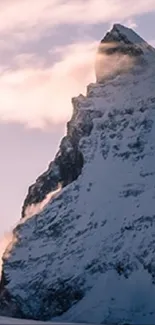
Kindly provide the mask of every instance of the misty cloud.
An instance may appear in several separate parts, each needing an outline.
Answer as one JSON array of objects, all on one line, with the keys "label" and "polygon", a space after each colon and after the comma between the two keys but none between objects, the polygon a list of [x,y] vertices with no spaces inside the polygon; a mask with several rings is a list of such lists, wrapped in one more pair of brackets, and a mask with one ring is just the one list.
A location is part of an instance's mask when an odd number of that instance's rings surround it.
[{"label": "misty cloud", "polygon": [[16,38],[20,42],[26,42],[33,39],[41,38],[45,30],[55,28],[61,24],[65,24],[69,25],[78,23],[79,24],[85,24],[110,23],[114,21],[122,21],[129,20],[130,27],[132,23],[131,17],[135,17],[135,15],[140,15],[147,12],[151,12],[155,11],[155,4],[154,0],[136,0],[138,1],[130,0],[126,1],[122,0],[93,0],[81,1],[83,0],[76,1],[68,0],[64,1],[60,0],[32,0],[8,0],[2,0],[0,4],[0,11],[3,13],[0,22],[0,33],[13,32],[13,38]]},{"label": "misty cloud", "polygon": [[67,45],[66,47],[55,49],[55,51],[60,53],[60,60],[49,67],[44,67],[44,63],[34,54],[21,54],[15,57],[17,69],[7,69],[1,72],[0,77],[0,120],[4,122],[16,122],[23,123],[30,127],[38,127],[43,128],[53,123],[55,124],[63,122],[70,118],[72,110],[71,101],[71,97],[78,95],[81,92],[85,92],[85,88],[87,84],[95,79],[94,72],[94,63],[97,45],[95,41],[90,43],[83,43]]}]

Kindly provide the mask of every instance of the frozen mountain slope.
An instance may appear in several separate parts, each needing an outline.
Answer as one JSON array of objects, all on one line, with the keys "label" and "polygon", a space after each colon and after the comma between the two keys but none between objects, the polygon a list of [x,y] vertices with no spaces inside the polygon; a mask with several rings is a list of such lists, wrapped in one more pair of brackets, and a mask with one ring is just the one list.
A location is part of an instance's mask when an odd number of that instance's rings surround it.
[{"label": "frozen mountain slope", "polygon": [[[62,325],[62,323],[55,322],[57,323],[50,322],[46,323],[48,322],[39,321],[27,320],[12,318],[4,317],[0,317],[0,324],[5,325],[19,325],[17,324],[22,325],[48,325],[46,324],[51,325]],[[73,324],[69,323],[68,323],[63,323],[63,325],[79,325],[74,323]],[[85,324],[80,324],[83,325]]]},{"label": "frozen mountain slope", "polygon": [[[12,316],[32,319],[111,324],[155,324],[155,163],[155,57],[154,50],[148,47],[147,54],[145,50],[141,55],[143,60],[136,62],[125,71],[112,75],[108,79],[88,85],[86,97],[81,95],[73,100],[74,110],[72,119],[68,126],[67,135],[63,141],[63,149],[58,154],[46,173],[38,179],[29,192],[24,209],[23,217],[13,233],[13,241],[5,252],[0,294],[0,307],[3,313]],[[40,211],[38,204],[44,201],[48,194],[50,196],[45,205]],[[60,173],[61,165],[57,160],[59,156],[63,164],[64,173]],[[51,183],[47,191],[46,182],[51,179]],[[38,214],[33,214],[33,207],[34,211],[37,203]],[[106,61],[112,57],[107,55]],[[131,56],[126,54],[127,58]]]}]

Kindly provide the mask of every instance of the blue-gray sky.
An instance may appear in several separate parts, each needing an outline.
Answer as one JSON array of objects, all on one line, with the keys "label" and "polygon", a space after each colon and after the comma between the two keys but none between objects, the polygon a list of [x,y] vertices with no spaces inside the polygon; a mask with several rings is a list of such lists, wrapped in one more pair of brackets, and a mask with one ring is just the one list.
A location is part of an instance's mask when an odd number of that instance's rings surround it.
[{"label": "blue-gray sky", "polygon": [[0,188],[1,197],[0,202],[0,236],[10,229],[20,218],[21,207],[29,185],[33,182],[40,173],[45,170],[48,164],[53,158],[56,152],[59,141],[65,131],[65,124],[72,114],[71,97],[85,91],[86,84],[95,80],[93,66],[96,48],[99,41],[114,23],[119,22],[135,29],[145,39],[155,45],[155,31],[154,27],[155,15],[155,0],[127,0],[17,0],[0,0],[0,123],[0,145],[1,149]]}]

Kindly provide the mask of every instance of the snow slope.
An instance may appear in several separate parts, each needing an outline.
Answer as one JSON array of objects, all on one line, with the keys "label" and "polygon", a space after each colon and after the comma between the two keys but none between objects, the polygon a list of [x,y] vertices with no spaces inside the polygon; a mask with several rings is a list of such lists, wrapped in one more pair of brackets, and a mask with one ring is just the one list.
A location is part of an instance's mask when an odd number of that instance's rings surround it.
[{"label": "snow slope", "polygon": [[[155,53],[153,49],[148,47],[146,52],[140,53],[142,60],[136,62],[125,71],[112,75],[108,79],[88,85],[86,97],[81,95],[73,100],[74,110],[71,126],[72,132],[67,134],[63,156],[70,151],[70,142],[78,133],[77,150],[82,155],[84,164],[76,179],[63,183],[61,188],[37,214],[28,216],[27,213],[14,231],[13,243],[7,249],[3,258],[4,262],[1,285],[1,293],[0,306],[3,313],[14,317],[71,322],[103,323],[108,324],[155,324],[155,318],[155,211]],[[27,202],[26,208],[39,201],[36,194],[43,190],[46,177],[50,178],[50,169],[33,186],[31,197]],[[115,29],[119,28],[119,42],[121,42],[121,30],[123,29],[122,39],[128,36],[128,30],[118,24],[111,32],[110,39],[115,35]],[[44,193],[40,192],[43,200],[48,193],[46,188]],[[90,123],[89,133],[83,131],[86,124],[87,130]],[[111,52],[107,55],[109,60],[113,59]],[[33,192],[35,196],[33,201]]]},{"label": "snow slope", "polygon": [[[25,324],[30,325],[30,324],[34,325],[32,324],[40,325],[38,324],[43,325],[48,325],[46,324],[51,325],[76,325],[78,324],[62,323],[55,322],[57,323],[51,322],[35,321],[31,320],[27,320],[12,318],[4,317],[0,317],[0,324],[5,325],[14,325],[12,324],[16,325],[20,324],[21,325],[27,325]],[[83,325],[85,324],[80,324]]]},{"label": "snow slope", "polygon": [[[28,322],[28,320],[24,320],[13,318],[4,317],[0,317],[0,324],[5,325],[13,325],[13,324],[17,325],[19,324],[24,325],[28,324],[26,325],[32,324],[32,325],[34,324],[38,325],[36,324],[40,325],[38,324],[43,325],[48,323],[46,322],[42,322],[29,320]],[[54,323],[48,322],[49,325],[51,324],[54,325]],[[58,322],[57,325],[59,325]]]}]

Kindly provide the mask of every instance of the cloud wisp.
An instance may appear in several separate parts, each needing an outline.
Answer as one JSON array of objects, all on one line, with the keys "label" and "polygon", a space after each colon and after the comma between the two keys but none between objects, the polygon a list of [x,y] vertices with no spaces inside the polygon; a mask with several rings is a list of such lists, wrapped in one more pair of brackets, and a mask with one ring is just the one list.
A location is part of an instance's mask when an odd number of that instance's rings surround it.
[{"label": "cloud wisp", "polygon": [[61,24],[86,24],[109,23],[113,21],[123,21],[142,14],[155,11],[155,0],[136,0],[138,1],[130,0],[126,1],[122,0],[89,0],[85,1],[79,0],[71,1],[73,0],[32,0],[9,0],[2,0],[0,4],[0,10],[2,14],[0,22],[0,32],[5,32],[14,31],[15,34],[19,41],[24,41],[29,39],[32,37],[40,37],[42,31],[52,27],[54,28]]},{"label": "cloud wisp", "polygon": [[[148,0],[147,2],[143,0],[130,0],[126,1],[122,0],[89,0],[85,1],[79,0],[9,0],[0,0],[0,9],[3,14],[0,21],[0,33],[1,37],[0,46],[0,50],[11,50],[15,45],[25,43],[27,47],[27,53],[21,49],[15,54],[14,61],[15,67],[10,63],[9,67],[5,66],[0,66],[0,121],[7,122],[18,122],[23,123],[31,127],[46,127],[52,123],[62,123],[70,117],[72,110],[71,101],[71,97],[84,92],[87,84],[95,80],[94,71],[95,54],[98,45],[96,41],[85,41],[82,43],[75,43],[54,49],[50,51],[59,57],[59,61],[47,66],[37,51],[33,53],[29,50],[29,44],[32,40],[39,38],[43,44],[44,35],[45,31],[56,32],[56,27],[65,24],[69,25],[80,24],[87,26],[103,22],[111,23],[112,22],[122,21],[127,22],[127,26],[137,27],[134,19],[135,15],[139,15],[145,12],[155,11],[155,4],[154,0]],[[2,35],[8,35],[8,40]]]},{"label": "cloud wisp", "polygon": [[78,95],[81,92],[85,92],[85,87],[90,81],[94,81],[94,63],[97,44],[95,41],[88,43],[81,43],[69,45],[65,47],[55,49],[55,52],[58,52],[61,59],[50,67],[44,67],[44,63],[40,62],[40,58],[35,55],[22,54],[16,57],[16,65],[19,67],[14,70],[8,69],[0,71],[0,120],[4,122],[18,122],[23,123],[31,127],[38,127],[43,128],[53,123],[55,124],[64,122],[70,117],[72,110],[71,97]]},{"label": "cloud wisp", "polygon": [[[118,53],[114,54],[110,58],[106,53],[107,45],[109,49],[109,43],[100,46],[101,53],[97,53],[98,42],[92,40],[92,42],[72,44],[64,47],[59,47],[55,49],[55,53],[61,58],[50,67],[45,66],[36,55],[21,54],[16,57],[16,70],[7,69],[0,72],[0,122],[15,122],[24,124],[32,128],[47,128],[52,125],[66,122],[71,117],[72,109],[71,98],[85,92],[87,84],[95,81],[95,70],[97,74],[97,79],[110,78],[119,73],[127,71],[132,68],[135,63],[134,59],[127,55]],[[113,47],[115,44],[111,44]]]},{"label": "cloud wisp", "polygon": [[12,232],[8,232],[7,234],[6,232],[2,238],[0,238],[0,279],[1,277],[2,266],[3,262],[2,259],[3,255],[7,248],[9,244],[11,248],[11,243],[13,239],[13,235]]}]

